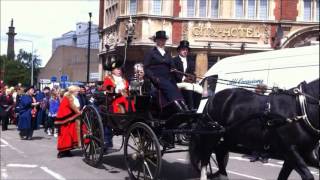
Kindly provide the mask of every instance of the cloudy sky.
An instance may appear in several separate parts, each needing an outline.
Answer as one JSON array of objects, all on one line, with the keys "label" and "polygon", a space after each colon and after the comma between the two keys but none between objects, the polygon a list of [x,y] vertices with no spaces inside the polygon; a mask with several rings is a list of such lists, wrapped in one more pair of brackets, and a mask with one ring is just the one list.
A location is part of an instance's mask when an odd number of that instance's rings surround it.
[{"label": "cloudy sky", "polygon": [[89,22],[89,17],[88,12],[92,12],[92,21],[94,24],[98,24],[99,8],[99,0],[0,0],[1,24],[1,48],[0,53],[1,55],[6,54],[7,48],[7,36],[6,34],[12,18],[14,19],[15,32],[18,34],[14,37],[19,41],[14,42],[16,55],[19,49],[23,49],[28,52],[32,52],[32,43],[21,40],[28,40],[33,42],[34,51],[42,60],[42,66],[44,66],[50,58],[52,53],[52,39],[59,37],[63,34],[71,30],[75,30],[77,22]]}]

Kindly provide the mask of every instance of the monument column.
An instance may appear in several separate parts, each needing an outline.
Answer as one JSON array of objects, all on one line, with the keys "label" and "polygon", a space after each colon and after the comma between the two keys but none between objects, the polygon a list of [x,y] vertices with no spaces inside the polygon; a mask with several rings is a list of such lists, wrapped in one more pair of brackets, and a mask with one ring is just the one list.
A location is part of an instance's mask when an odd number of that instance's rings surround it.
[{"label": "monument column", "polygon": [[11,21],[11,26],[9,28],[9,32],[7,33],[8,37],[7,55],[7,58],[13,60],[14,60],[15,56],[14,47],[14,36],[18,33],[15,33],[15,27],[13,25],[13,18]]}]

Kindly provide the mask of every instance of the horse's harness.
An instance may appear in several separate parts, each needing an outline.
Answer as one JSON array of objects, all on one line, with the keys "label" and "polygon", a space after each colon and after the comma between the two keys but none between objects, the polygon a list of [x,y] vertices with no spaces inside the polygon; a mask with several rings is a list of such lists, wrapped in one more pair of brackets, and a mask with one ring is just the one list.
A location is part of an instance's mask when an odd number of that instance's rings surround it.
[{"label": "horse's harness", "polygon": [[[296,122],[300,120],[304,120],[303,121],[311,131],[317,134],[320,134],[320,130],[313,126],[310,121],[307,114],[307,104],[306,97],[315,101],[316,101],[318,106],[320,106],[320,101],[316,98],[304,92],[303,91],[302,87],[302,83],[297,87],[293,89],[293,92],[287,91],[289,90],[283,90],[275,88],[271,91],[276,94],[280,94],[282,93],[290,95],[295,96],[298,103],[300,109],[301,115],[297,115],[294,117],[285,117],[285,122],[290,123]],[[268,101],[266,103],[266,109],[264,110],[264,114],[268,116],[271,114],[271,104],[269,99],[268,97]],[[267,126],[271,127],[274,123],[273,124],[274,119],[271,119],[267,121]]]},{"label": "horse's harness", "polygon": [[307,97],[318,102],[318,106],[320,106],[320,100],[319,100],[308,94],[303,92],[302,85],[301,83],[298,87],[293,89],[294,94],[296,94],[298,103],[300,107],[301,113],[301,115],[299,116],[297,116],[291,119],[287,119],[288,123],[289,122],[293,120],[297,120],[302,119],[305,123],[311,130],[317,134],[320,134],[320,130],[314,127],[311,123],[308,117],[306,109],[307,108],[307,104],[306,97]]}]

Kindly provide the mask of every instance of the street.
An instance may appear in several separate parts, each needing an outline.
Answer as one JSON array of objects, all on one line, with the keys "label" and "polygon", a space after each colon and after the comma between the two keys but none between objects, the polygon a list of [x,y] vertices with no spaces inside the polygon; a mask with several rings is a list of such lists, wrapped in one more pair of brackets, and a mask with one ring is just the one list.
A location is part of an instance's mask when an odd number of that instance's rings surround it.
[{"label": "street", "polygon": [[[68,179],[88,179],[92,180],[109,179],[129,179],[125,164],[123,158],[123,150],[104,156],[102,167],[96,168],[91,167],[84,162],[81,151],[77,149],[73,151],[74,157],[57,159],[57,155],[56,144],[57,138],[46,135],[42,129],[35,131],[33,140],[20,140],[17,129],[14,125],[10,125],[8,131],[1,132],[1,179],[30,179],[34,180],[53,179],[63,180]],[[250,163],[248,159],[243,158],[241,154],[231,153],[227,168],[229,179],[254,179],[259,180],[276,179],[281,167],[282,161],[270,159],[268,164],[259,162]],[[164,154],[161,173],[161,179],[199,179],[199,175],[192,168],[188,161],[188,156],[186,152],[180,153]],[[114,142],[115,148],[121,146],[121,137],[114,137]],[[319,170],[314,168],[309,168],[316,179],[319,179]],[[293,172],[288,179],[301,179],[297,173]],[[187,148],[183,146],[177,146],[177,148]],[[217,169],[213,167],[214,172]]]}]

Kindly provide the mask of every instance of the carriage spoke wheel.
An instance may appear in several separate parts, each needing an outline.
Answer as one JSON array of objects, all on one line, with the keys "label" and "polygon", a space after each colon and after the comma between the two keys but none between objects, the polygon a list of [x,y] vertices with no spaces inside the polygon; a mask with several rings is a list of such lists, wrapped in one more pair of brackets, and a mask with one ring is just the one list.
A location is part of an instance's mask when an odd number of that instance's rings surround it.
[{"label": "carriage spoke wheel", "polygon": [[144,123],[138,122],[130,127],[127,133],[125,138],[124,151],[124,155],[127,168],[131,179],[158,179],[160,174],[161,166],[161,154],[160,145],[156,135],[150,127]]},{"label": "carriage spoke wheel", "polygon": [[86,107],[83,111],[82,115],[82,119],[80,125],[80,138],[81,146],[84,156],[84,161],[88,164],[92,166],[96,167],[100,165],[103,157],[104,149],[104,136],[102,120],[100,115],[95,107],[91,106],[86,106]]}]

